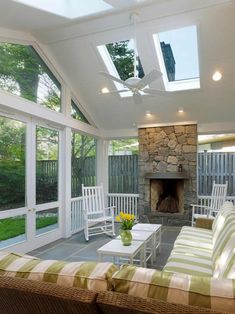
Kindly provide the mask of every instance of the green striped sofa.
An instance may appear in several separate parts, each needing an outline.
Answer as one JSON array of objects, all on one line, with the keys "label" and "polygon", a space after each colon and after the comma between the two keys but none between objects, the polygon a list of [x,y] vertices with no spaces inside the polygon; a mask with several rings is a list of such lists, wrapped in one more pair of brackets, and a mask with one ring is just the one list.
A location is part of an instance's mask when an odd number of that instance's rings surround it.
[{"label": "green striped sofa", "polygon": [[112,280],[115,291],[125,293],[133,296],[159,299],[164,301],[203,307],[221,311],[226,311],[230,313],[235,313],[235,210],[232,203],[226,203],[214,220],[211,230],[193,227],[183,227],[174,244],[173,249],[163,270],[159,271],[151,269],[138,268],[130,265],[123,265],[119,271],[113,275]]},{"label": "green striped sofa", "polygon": [[174,244],[174,247],[168,260],[164,268],[164,271],[207,277],[235,279],[235,211],[232,203],[227,203],[226,208],[222,209],[216,217],[212,225],[212,230],[193,227],[183,227]]}]

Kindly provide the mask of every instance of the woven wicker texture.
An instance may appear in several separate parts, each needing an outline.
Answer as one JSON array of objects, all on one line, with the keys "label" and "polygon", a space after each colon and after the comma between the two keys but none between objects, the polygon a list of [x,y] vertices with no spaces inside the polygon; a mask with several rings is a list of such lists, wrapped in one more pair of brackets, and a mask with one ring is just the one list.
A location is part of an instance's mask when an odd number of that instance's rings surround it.
[{"label": "woven wicker texture", "polygon": [[98,313],[95,301],[98,294],[94,292],[77,288],[65,288],[51,283],[39,282],[16,278],[4,277],[0,276],[0,313],[3,314],[57,314],[70,314],[85,313],[89,314]]},{"label": "woven wicker texture", "polygon": [[131,314],[153,313],[157,314],[161,313],[170,314],[213,314],[220,314],[223,312],[217,312],[209,309],[196,307],[192,306],[187,306],[178,304],[174,304],[156,300],[152,299],[144,299],[137,297],[133,297],[125,294],[119,293],[114,293],[106,291],[98,293],[97,303],[102,312],[108,314],[112,313]]}]

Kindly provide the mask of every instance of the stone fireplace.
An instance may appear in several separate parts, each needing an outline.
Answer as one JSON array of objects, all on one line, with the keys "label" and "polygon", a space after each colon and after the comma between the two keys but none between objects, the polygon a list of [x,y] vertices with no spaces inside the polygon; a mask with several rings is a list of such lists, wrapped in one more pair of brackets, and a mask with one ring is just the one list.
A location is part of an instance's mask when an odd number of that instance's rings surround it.
[{"label": "stone fireplace", "polygon": [[181,125],[157,127],[145,128],[139,129],[139,149],[140,153],[139,158],[139,208],[140,212],[151,213],[155,213],[184,214],[189,208],[191,203],[195,203],[196,199],[196,175],[197,153],[197,124]]}]

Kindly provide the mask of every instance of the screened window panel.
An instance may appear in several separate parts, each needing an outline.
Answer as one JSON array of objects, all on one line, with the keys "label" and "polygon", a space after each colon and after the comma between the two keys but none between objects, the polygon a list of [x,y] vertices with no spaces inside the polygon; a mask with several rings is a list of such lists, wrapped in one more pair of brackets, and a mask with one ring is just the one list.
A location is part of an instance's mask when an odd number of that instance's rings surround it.
[{"label": "screened window panel", "polygon": [[61,85],[59,82],[32,46],[8,43],[0,43],[0,88],[11,93],[44,106],[55,111],[59,112],[61,108]]},{"label": "screened window panel", "polygon": [[97,150],[96,146],[97,142],[93,137],[82,135],[76,132],[72,132],[72,151],[71,156],[72,178],[71,187],[72,193],[72,197],[77,197],[82,195],[82,183],[86,186],[92,186],[96,185],[96,154]]},{"label": "screened window panel", "polygon": [[4,117],[0,117],[0,210],[5,210],[23,207],[26,206],[25,201],[25,162],[26,148],[25,144],[26,132],[26,125],[22,122]]}]

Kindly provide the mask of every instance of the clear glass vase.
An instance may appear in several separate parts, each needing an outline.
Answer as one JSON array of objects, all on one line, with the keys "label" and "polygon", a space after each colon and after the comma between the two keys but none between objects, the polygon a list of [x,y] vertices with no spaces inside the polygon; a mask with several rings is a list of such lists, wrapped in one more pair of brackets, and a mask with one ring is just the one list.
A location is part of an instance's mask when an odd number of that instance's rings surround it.
[{"label": "clear glass vase", "polygon": [[132,237],[131,230],[125,230],[121,229],[120,232],[121,240],[124,246],[128,246],[131,245],[132,241]]}]

